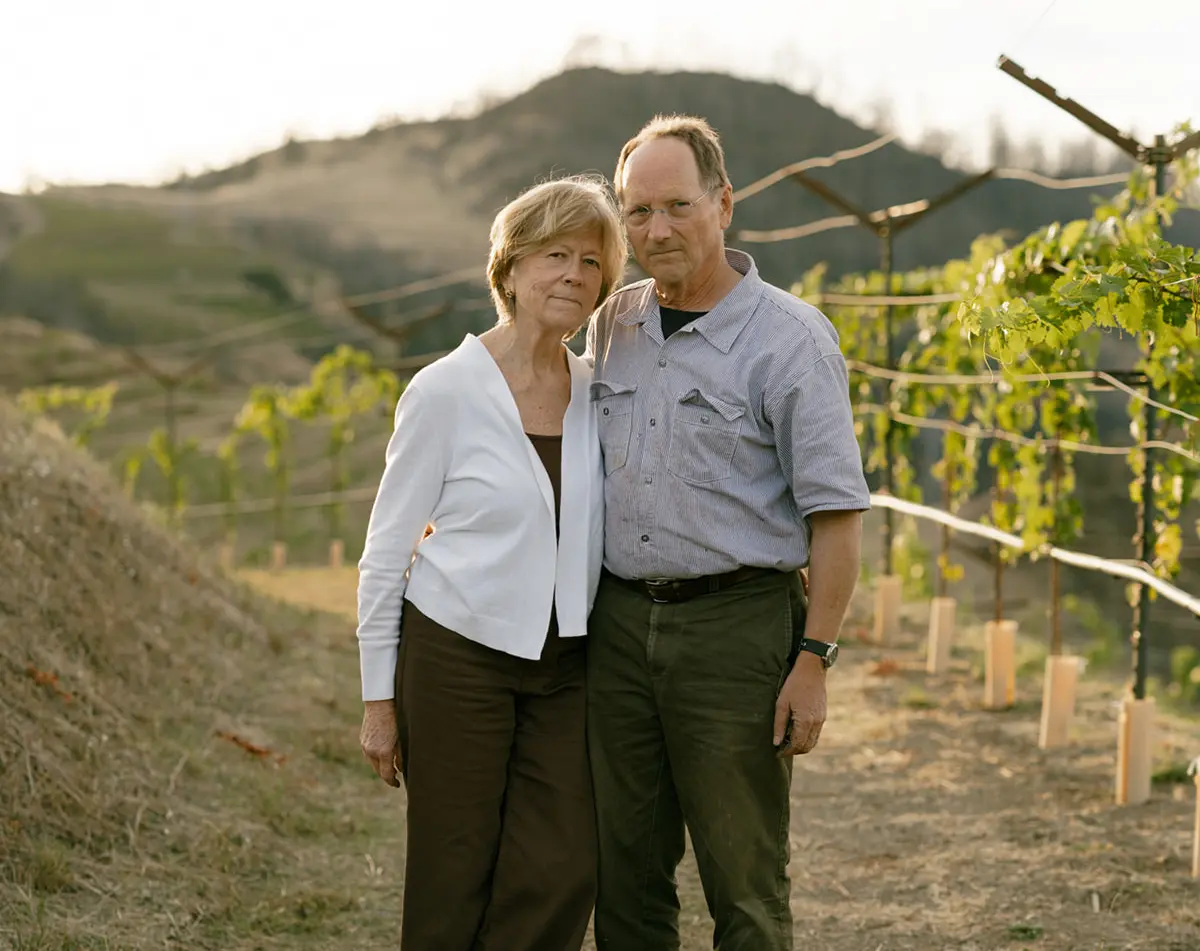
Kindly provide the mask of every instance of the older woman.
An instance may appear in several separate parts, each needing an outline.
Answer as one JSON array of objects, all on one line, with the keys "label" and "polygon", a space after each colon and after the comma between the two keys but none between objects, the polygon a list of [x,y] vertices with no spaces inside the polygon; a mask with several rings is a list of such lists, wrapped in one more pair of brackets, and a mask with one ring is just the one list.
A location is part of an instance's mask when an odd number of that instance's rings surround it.
[{"label": "older woman", "polygon": [[499,211],[492,228],[488,277],[500,321],[416,375],[401,396],[360,564],[358,634],[364,707],[362,751],[385,783],[406,786],[408,829],[401,946],[432,951],[566,951],[582,944],[593,905],[596,870],[594,811],[585,742],[585,635],[602,559],[603,470],[590,397],[591,369],[565,346],[620,280],[627,253],[620,221],[603,184],[578,176],[537,185]]}]

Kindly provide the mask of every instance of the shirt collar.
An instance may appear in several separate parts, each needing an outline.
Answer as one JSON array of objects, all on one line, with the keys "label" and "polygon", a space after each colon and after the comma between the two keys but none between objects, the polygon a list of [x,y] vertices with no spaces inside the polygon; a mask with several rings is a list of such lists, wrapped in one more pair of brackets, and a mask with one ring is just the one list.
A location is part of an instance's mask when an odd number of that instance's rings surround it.
[{"label": "shirt collar", "polygon": [[[728,353],[737,337],[748,321],[763,293],[764,283],[759,276],[756,264],[750,254],[726,247],[725,252],[726,261],[743,276],[730,292],[701,318],[690,326],[721,352]],[[649,280],[639,303],[616,317],[618,322],[629,326],[644,325],[652,316],[659,319],[654,322],[661,328],[661,314],[653,280]]]}]

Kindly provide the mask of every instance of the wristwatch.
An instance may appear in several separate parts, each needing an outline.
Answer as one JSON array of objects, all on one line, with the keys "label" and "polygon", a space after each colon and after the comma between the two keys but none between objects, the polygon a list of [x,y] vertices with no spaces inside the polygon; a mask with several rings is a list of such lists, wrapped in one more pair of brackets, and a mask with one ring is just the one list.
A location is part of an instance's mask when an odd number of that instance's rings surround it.
[{"label": "wristwatch", "polygon": [[836,662],[839,650],[837,643],[827,643],[807,638],[803,638],[800,643],[799,650],[813,653],[820,657],[823,666],[826,670]]}]

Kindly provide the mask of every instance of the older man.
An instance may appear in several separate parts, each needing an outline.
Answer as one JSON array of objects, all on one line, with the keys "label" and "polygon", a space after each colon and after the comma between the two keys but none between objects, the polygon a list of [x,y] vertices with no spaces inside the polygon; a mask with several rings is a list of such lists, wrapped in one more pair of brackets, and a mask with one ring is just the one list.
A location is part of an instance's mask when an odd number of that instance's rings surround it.
[{"label": "older man", "polygon": [[[815,747],[826,715],[825,671],[837,657],[836,638],[859,573],[861,514],[870,505],[850,410],[846,369],[834,328],[819,311],[761,279],[750,256],[723,246],[734,205],[719,137],[701,118],[656,117],[623,147],[614,180],[634,255],[651,278],[618,291],[595,315],[587,336],[595,371],[592,393],[604,455],[606,507],[605,568],[589,626],[589,732],[599,823],[600,881],[594,933],[601,951],[666,951],[679,948],[676,870],[690,833],[719,951],[776,951],[793,947],[787,871],[792,756]],[[807,599],[797,570],[807,566],[810,594]]]}]

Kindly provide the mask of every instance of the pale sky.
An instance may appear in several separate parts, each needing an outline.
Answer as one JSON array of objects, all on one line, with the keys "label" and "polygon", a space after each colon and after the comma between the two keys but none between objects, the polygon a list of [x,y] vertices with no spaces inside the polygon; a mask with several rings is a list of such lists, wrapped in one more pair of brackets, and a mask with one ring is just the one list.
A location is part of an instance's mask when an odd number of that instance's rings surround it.
[{"label": "pale sky", "polygon": [[[1061,140],[1082,138],[1084,128],[994,67],[1001,52],[1122,129],[1147,138],[1188,118],[1200,128],[1200,0],[1161,0],[1140,6],[1125,0],[725,0],[601,0],[592,4],[515,0],[475,6],[472,0],[336,0],[0,0],[0,191],[19,191],[32,176],[55,182],[155,182],[225,164],[279,144],[288,133],[310,138],[362,132],[382,117],[433,118],[489,92],[512,94],[557,71],[581,37],[593,37],[587,62],[619,68],[704,69],[784,82],[861,121],[882,98],[894,104],[893,121],[903,137],[914,140],[929,126],[955,132],[970,146],[983,142],[992,114],[1000,114],[1018,139],[1043,135],[1052,154]],[[780,165],[804,156],[780,156]]]}]

